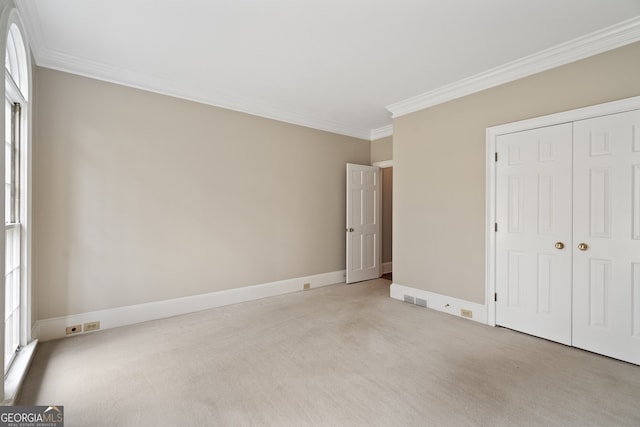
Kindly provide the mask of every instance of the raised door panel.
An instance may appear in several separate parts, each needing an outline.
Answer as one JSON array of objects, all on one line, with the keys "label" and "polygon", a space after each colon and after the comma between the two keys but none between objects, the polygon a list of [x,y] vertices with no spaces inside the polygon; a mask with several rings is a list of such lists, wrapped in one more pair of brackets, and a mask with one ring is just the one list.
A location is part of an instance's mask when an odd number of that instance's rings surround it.
[{"label": "raised door panel", "polygon": [[632,336],[636,339],[640,339],[640,262],[633,262],[632,265],[632,282],[631,286],[632,300],[632,317],[633,323]]},{"label": "raised door panel", "polygon": [[640,164],[634,164],[632,172],[632,207],[631,205],[632,213],[632,239],[636,240],[640,240]]}]

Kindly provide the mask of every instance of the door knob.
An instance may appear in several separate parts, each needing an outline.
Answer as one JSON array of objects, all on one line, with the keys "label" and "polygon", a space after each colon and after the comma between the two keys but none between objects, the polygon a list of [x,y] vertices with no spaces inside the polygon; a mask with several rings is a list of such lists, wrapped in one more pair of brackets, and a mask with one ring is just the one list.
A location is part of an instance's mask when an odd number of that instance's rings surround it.
[{"label": "door knob", "polygon": [[352,232],[355,230],[352,228],[348,228],[347,227],[346,232]]},{"label": "door knob", "polygon": [[555,244],[555,248],[559,250],[562,250],[565,246],[563,242],[556,242]]},{"label": "door knob", "polygon": [[588,244],[584,243],[580,243],[579,245],[578,243],[578,249],[582,251],[586,251],[589,247]]}]

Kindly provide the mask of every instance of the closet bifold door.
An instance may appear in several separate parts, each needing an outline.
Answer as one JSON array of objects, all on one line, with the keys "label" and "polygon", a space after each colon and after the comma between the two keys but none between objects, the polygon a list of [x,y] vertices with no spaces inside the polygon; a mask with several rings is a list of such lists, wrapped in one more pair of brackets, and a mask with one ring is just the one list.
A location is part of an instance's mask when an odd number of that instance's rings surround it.
[{"label": "closet bifold door", "polygon": [[573,244],[571,250],[573,257],[573,332],[572,341],[574,346],[640,365],[640,110],[627,112],[574,122],[573,233]]},{"label": "closet bifold door", "polygon": [[502,326],[565,344],[571,345],[571,247],[572,213],[571,208],[572,125],[568,123],[502,135],[497,138],[496,189],[496,219],[499,228],[496,234],[496,291],[499,296],[496,301],[496,324]]}]

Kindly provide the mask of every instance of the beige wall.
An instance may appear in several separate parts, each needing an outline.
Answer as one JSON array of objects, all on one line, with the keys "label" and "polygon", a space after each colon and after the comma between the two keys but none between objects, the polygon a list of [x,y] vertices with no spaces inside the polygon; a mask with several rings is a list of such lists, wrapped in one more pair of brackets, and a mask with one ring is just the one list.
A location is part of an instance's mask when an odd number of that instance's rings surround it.
[{"label": "beige wall", "polygon": [[35,69],[35,119],[33,146],[34,196],[33,288],[36,320],[197,294],[344,269],[345,163],[370,163],[370,146],[368,142],[49,70]]},{"label": "beige wall", "polygon": [[395,119],[393,143],[394,179],[394,282],[400,284],[484,304],[485,288],[485,131],[487,127],[605,102],[640,95],[640,42],[619,49]]},{"label": "beige wall", "polygon": [[371,142],[371,162],[373,163],[381,161],[392,160],[393,158],[393,136],[382,138]]}]

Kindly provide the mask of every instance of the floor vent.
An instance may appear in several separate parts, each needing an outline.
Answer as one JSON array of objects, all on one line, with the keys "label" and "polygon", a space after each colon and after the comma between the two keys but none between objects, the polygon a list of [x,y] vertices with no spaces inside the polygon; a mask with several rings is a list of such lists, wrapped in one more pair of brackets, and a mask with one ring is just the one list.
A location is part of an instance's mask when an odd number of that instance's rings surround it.
[{"label": "floor vent", "polygon": [[404,302],[408,303],[415,304],[415,298],[412,296],[408,295],[404,295]]},{"label": "floor vent", "polygon": [[427,305],[427,301],[426,299],[416,298],[415,300],[415,304],[419,306],[425,307],[426,309]]}]

